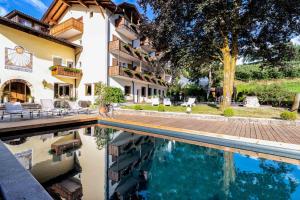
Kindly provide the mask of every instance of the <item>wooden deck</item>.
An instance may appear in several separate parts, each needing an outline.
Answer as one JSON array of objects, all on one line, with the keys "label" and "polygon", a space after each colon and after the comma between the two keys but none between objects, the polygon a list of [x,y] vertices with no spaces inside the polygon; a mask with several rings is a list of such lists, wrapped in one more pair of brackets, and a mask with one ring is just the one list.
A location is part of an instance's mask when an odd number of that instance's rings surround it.
[{"label": "wooden deck", "polygon": [[152,126],[167,128],[183,129],[188,130],[195,131],[199,131],[207,133],[230,136],[237,138],[247,138],[251,139],[281,143],[300,145],[300,128],[296,126],[290,126],[267,125],[258,123],[242,122],[235,122],[213,121],[205,120],[187,119],[183,119],[145,116],[123,115],[120,114],[115,116],[114,120],[121,120],[130,123],[137,123],[141,125]]}]

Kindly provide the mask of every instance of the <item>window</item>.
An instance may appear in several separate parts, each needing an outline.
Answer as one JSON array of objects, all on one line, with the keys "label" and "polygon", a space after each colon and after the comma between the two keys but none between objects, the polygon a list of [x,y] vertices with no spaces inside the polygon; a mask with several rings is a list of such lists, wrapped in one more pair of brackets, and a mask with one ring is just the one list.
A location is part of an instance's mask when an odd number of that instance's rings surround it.
[{"label": "window", "polygon": [[85,87],[85,95],[87,96],[91,96],[92,94],[92,85],[90,84],[86,84]]},{"label": "window", "polygon": [[131,92],[131,87],[130,86],[126,86],[125,85],[124,90],[126,96],[130,96]]},{"label": "window", "polygon": [[152,88],[148,88],[148,95],[149,97],[152,96]]},{"label": "window", "polygon": [[142,97],[146,97],[146,87],[141,87],[141,95]]},{"label": "window", "polygon": [[165,97],[165,91],[162,91],[162,96]]},{"label": "window", "polygon": [[55,66],[59,65],[57,66],[61,66],[62,64],[62,60],[63,62],[62,58],[57,57],[53,57],[53,65]]},{"label": "window", "polygon": [[90,18],[94,17],[93,16],[93,12],[90,12]]},{"label": "window", "polygon": [[154,94],[156,97],[157,93],[157,89],[154,89]]},{"label": "window", "polygon": [[54,98],[60,98],[71,97],[72,91],[71,93],[72,89],[72,85],[70,84],[65,84],[55,83],[54,86]]},{"label": "window", "polygon": [[20,22],[23,26],[24,25],[28,27],[32,27],[32,22],[29,21],[22,18],[19,18],[19,24]]},{"label": "window", "polygon": [[160,97],[161,95],[161,90],[158,90],[158,93]]},{"label": "window", "polygon": [[72,68],[73,66],[73,61],[67,61],[67,67]]}]

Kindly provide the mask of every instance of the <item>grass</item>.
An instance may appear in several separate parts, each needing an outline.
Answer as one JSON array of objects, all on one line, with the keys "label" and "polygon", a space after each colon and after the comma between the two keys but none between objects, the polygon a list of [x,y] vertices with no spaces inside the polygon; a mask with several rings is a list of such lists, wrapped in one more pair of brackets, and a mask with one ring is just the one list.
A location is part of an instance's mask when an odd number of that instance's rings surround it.
[{"label": "grass", "polygon": [[[282,108],[266,107],[256,108],[234,107],[233,108],[235,117],[236,116],[245,117],[266,118],[280,119],[280,114],[284,111],[286,111],[286,109]],[[222,115],[223,113],[216,106],[212,105],[197,105],[192,108],[192,113],[195,114],[205,114],[218,115]],[[186,112],[186,107],[178,106],[165,106],[165,112]],[[157,111],[158,107],[157,106],[153,106],[149,104],[141,104],[141,109],[144,110]],[[134,105],[129,105],[131,106],[124,106],[121,108],[128,109],[134,109]],[[299,113],[298,115],[298,119],[300,119]]]},{"label": "grass", "polygon": [[279,84],[287,91],[296,93],[300,93],[300,79],[298,78],[296,79],[282,79],[270,80],[252,81],[248,82],[236,81],[237,89],[238,92],[247,90],[251,89],[255,89],[258,85],[266,85],[275,84]]}]

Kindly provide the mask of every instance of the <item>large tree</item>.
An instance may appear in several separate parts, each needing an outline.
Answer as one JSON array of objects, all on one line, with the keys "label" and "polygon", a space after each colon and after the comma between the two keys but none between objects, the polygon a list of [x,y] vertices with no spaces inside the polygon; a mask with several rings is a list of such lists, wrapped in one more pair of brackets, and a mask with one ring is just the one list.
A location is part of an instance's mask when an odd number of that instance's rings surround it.
[{"label": "large tree", "polygon": [[139,4],[145,9],[152,8],[154,15],[152,20],[147,19],[142,22],[141,28],[142,32],[154,42],[154,46],[159,50],[165,52],[164,57],[172,62],[172,65],[177,68],[183,67],[196,68],[201,68],[209,65],[214,62],[220,62],[223,66],[224,70],[223,89],[224,96],[222,106],[225,107],[230,106],[233,89],[237,59],[241,57],[247,60],[258,60],[270,64],[279,64],[285,59],[289,59],[293,54],[293,49],[288,44],[291,39],[300,33],[300,0],[138,0]]}]

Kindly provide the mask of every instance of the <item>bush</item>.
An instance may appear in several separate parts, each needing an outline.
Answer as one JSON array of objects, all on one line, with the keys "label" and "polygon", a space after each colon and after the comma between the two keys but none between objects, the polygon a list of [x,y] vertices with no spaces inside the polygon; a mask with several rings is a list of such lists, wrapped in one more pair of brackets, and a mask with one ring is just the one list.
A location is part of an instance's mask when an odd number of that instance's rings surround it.
[{"label": "bush", "polygon": [[134,106],[134,109],[137,110],[142,110],[142,109],[141,105],[138,104]]},{"label": "bush", "polygon": [[165,110],[165,109],[164,105],[159,105],[157,109],[158,109],[158,112],[164,112]]},{"label": "bush", "polygon": [[292,120],[293,121],[297,119],[297,113],[295,112],[285,111],[280,114],[281,119],[286,120]]},{"label": "bush", "polygon": [[226,108],[223,113],[224,116],[226,117],[230,117],[234,116],[234,110],[231,108]]}]

